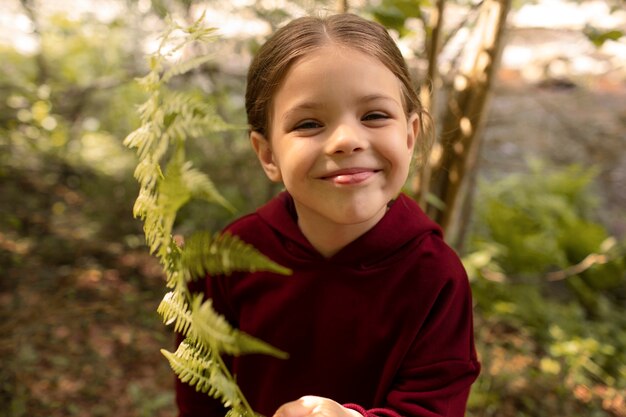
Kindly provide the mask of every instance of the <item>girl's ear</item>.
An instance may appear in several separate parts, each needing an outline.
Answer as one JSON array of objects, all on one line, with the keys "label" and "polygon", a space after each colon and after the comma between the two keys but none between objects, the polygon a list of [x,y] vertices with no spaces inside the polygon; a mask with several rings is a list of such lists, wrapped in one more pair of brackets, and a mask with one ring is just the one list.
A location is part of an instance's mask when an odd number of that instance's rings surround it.
[{"label": "girl's ear", "polygon": [[269,141],[263,135],[258,132],[252,131],[250,134],[250,142],[267,176],[271,181],[278,182],[282,182],[282,176],[278,165],[275,160]]},{"label": "girl's ear", "polygon": [[414,112],[409,117],[407,120],[407,148],[410,152],[412,154],[416,144],[419,135],[420,129],[420,119],[418,114]]}]

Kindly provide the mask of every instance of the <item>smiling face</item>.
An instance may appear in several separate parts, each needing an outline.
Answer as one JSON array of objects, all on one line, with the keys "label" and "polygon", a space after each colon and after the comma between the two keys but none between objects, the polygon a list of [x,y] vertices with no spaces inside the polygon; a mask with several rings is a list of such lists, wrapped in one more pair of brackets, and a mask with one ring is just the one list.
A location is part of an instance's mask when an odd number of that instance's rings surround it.
[{"label": "smiling face", "polygon": [[389,201],[396,197],[407,177],[418,128],[418,117],[414,114],[407,117],[404,110],[401,84],[389,69],[376,59],[350,48],[328,44],[301,58],[292,65],[273,98],[270,127],[271,136],[267,139],[257,132],[251,132],[252,143],[267,175],[273,181],[282,181],[294,199],[300,228],[313,244],[321,237],[317,235],[331,232],[340,236],[345,230],[354,239],[375,225],[384,215]]}]

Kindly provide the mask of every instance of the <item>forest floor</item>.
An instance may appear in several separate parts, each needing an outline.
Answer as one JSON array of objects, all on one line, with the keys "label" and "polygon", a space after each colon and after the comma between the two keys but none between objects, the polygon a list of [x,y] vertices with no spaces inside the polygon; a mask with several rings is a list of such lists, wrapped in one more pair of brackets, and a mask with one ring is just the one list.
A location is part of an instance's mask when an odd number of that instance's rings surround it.
[{"label": "forest floor", "polygon": [[[174,416],[173,376],[159,349],[173,347],[173,333],[162,324],[155,311],[165,289],[158,262],[137,242],[141,233],[140,224],[132,219],[130,208],[111,205],[110,197],[82,191],[78,174],[65,172],[66,166],[51,164],[36,172],[0,171],[0,252],[0,417],[42,416],[141,417]],[[604,201],[604,218],[613,233],[623,237],[626,233],[626,138],[623,131],[626,120],[626,85],[596,82],[591,88],[557,83],[530,86],[514,74],[504,72],[497,86],[485,132],[486,140],[481,160],[481,173],[486,179],[524,170],[527,156],[539,157],[556,165],[576,163],[599,167],[598,186]]]},{"label": "forest floor", "polygon": [[[107,211],[111,206],[107,199],[85,195],[58,176],[59,168],[44,172],[5,172],[0,178],[0,211],[9,214],[0,221],[0,360],[0,417],[39,416],[43,417],[80,416],[156,417],[173,415],[173,375],[159,350],[173,347],[172,333],[162,325],[155,311],[165,287],[159,264],[143,247],[133,243],[141,231],[139,224],[133,224],[130,207],[113,213]],[[110,224],[98,224],[106,218]]]}]

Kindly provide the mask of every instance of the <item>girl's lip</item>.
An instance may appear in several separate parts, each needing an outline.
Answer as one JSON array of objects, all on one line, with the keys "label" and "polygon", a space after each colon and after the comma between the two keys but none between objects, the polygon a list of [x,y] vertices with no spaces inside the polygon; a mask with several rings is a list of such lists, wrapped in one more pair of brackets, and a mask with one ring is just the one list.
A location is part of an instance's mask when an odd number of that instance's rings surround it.
[{"label": "girl's lip", "polygon": [[331,172],[331,173],[323,175],[321,179],[327,180],[339,185],[344,185],[357,184],[362,182],[368,179],[375,174],[381,170],[376,169],[366,168],[349,168],[347,169],[343,169]]}]

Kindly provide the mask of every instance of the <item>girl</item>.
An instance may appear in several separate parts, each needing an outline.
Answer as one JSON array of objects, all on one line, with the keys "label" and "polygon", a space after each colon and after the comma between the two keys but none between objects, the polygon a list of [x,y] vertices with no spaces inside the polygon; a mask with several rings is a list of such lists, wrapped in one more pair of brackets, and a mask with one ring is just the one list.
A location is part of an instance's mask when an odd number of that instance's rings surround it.
[{"label": "girl", "polygon": [[[257,354],[227,359],[240,387],[254,410],[266,416],[288,417],[463,416],[470,387],[480,371],[473,343],[471,294],[466,275],[456,254],[443,241],[440,229],[424,215],[417,205],[400,191],[407,178],[415,146],[422,137],[424,112],[414,91],[406,64],[393,40],[382,26],[347,13],[324,18],[300,17],[276,32],[257,54],[249,69],[246,102],[251,144],[269,180],[283,183],[286,190],[255,212],[232,223],[226,229],[259,249],[274,261],[293,270],[293,276],[281,276],[265,272],[206,278],[206,292],[216,307],[232,324],[290,354],[287,361]],[[177,400],[181,417],[220,416],[226,411],[216,402],[178,381]]]}]

